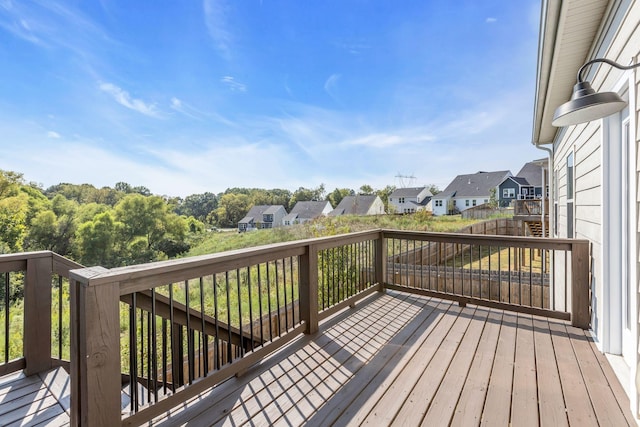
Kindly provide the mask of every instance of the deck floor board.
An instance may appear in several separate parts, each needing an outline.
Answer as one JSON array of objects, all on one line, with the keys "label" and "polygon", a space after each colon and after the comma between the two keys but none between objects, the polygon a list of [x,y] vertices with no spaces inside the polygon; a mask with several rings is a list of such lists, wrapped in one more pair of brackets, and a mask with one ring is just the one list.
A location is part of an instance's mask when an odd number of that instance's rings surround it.
[{"label": "deck floor board", "polygon": [[599,357],[588,334],[570,327],[567,322],[475,306],[459,307],[457,303],[392,291],[388,291],[323,323],[318,333],[295,341],[284,351],[280,351],[242,377],[230,379],[220,387],[221,398],[213,391],[198,397],[193,404],[155,421],[153,425],[167,426],[187,423],[191,425],[296,425],[325,426],[370,425],[521,425],[525,423],[548,425],[634,425],[627,402],[619,402],[621,389],[605,359]]},{"label": "deck floor board", "polygon": [[[605,358],[597,349],[589,333],[572,327],[567,322],[470,305],[462,308],[453,302],[388,290],[371,297],[323,322],[318,333],[298,338],[240,376],[232,378],[153,420],[153,426],[272,425],[346,426],[351,425],[525,425],[569,425],[574,426],[603,425],[635,425],[628,400]],[[30,377],[14,374],[0,378],[0,425],[69,425],[68,406],[68,385],[62,372]]]}]

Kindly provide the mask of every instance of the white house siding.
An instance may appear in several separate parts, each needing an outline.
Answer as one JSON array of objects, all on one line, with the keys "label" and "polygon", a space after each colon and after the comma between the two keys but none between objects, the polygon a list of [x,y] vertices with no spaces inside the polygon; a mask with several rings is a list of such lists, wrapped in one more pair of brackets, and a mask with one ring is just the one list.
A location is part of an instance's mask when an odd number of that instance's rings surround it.
[{"label": "white house siding", "polygon": [[[620,170],[603,169],[602,164],[607,164],[608,153],[616,148],[602,145],[607,142],[605,119],[566,128],[559,133],[554,145],[554,170],[558,171],[558,216],[557,237],[566,237],[567,227],[567,187],[566,160],[569,153],[574,151],[574,177],[575,237],[587,239],[592,243],[592,303],[593,309],[592,326],[598,347],[604,351],[610,351],[609,344],[616,332],[614,326],[607,322],[607,312],[621,309],[619,301],[611,300],[610,286],[616,286],[612,279],[621,273],[615,270],[621,259],[615,259],[616,253],[605,247],[610,232],[614,242],[621,232],[617,223],[622,215],[620,206],[610,201],[613,197],[604,185],[611,179],[611,188],[616,189],[616,179],[620,180]],[[632,159],[631,169],[633,176],[630,184],[635,193],[630,212],[632,216],[629,220],[633,227],[629,238],[637,261],[637,246],[640,241],[640,226],[637,213],[640,209],[640,196],[637,183],[640,179],[640,163],[638,150],[640,113],[637,95],[640,90],[640,74],[638,70],[624,73],[607,65],[603,65],[588,77],[596,91],[620,90],[620,82],[630,78],[629,98],[631,134],[630,155]],[[622,7],[629,5],[628,14],[622,19],[613,17],[614,24],[608,33],[602,34],[592,57],[608,58],[622,64],[640,63],[640,0],[617,2]],[[629,374],[618,377],[629,392],[633,411],[638,415],[638,391],[635,381],[639,354],[634,350],[635,360],[629,364]],[[638,316],[637,312],[638,292],[637,272],[640,268],[640,263],[636,262],[629,273],[633,279],[634,292],[631,296],[632,306],[636,308],[633,325],[634,349],[638,348]],[[556,263],[556,273],[563,274],[561,263]]]}]

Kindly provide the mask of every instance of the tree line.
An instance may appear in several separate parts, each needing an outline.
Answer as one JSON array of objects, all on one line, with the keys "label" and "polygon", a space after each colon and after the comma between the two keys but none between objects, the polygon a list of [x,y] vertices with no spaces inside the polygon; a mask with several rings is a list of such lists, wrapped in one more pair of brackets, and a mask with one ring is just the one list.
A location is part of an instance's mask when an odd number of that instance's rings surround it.
[{"label": "tree line", "polygon": [[[328,193],[323,184],[315,188],[300,187],[293,192],[284,189],[232,188],[217,194],[209,192],[190,195],[184,198],[154,195],[148,188],[119,182],[113,187],[97,188],[89,184],[60,183],[45,189],[35,183],[27,183],[21,173],[0,170],[0,253],[12,253],[24,251],[49,250],[74,259],[84,265],[102,265],[108,268],[176,257],[188,251],[201,233],[211,227],[234,228],[253,205],[283,205],[289,212],[298,201],[327,200],[335,207],[346,196],[360,194],[377,194],[387,206],[389,196],[396,188],[391,186],[376,190],[365,184],[357,190],[339,187]],[[433,192],[438,189],[431,185]]]}]

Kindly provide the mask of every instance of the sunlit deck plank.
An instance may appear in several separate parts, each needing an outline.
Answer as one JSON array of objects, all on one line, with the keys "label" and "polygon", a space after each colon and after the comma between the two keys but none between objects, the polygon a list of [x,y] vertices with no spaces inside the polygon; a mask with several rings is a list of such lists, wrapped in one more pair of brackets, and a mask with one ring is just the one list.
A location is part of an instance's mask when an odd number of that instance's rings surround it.
[{"label": "sunlit deck plank", "polygon": [[534,427],[538,426],[538,402],[536,376],[536,370],[533,327],[531,315],[518,314],[518,323],[516,337],[516,349],[515,358],[511,408],[511,423],[524,427],[529,426]]},{"label": "sunlit deck plank", "polygon": [[473,361],[462,391],[457,403],[451,425],[459,427],[473,425],[478,425],[480,421],[487,391],[497,345],[502,317],[502,312],[497,310],[492,310],[489,315],[484,328],[482,336],[475,352]]},{"label": "sunlit deck plank", "polygon": [[357,424],[362,421],[369,411],[398,377],[433,331],[452,305],[451,301],[430,300],[424,311],[424,319],[418,324],[414,322],[415,329],[407,339],[404,345],[400,345],[396,339],[393,344],[382,349],[380,355],[362,371],[362,375],[342,388],[336,397],[328,402],[309,420],[311,426],[342,425],[349,423]]},{"label": "sunlit deck plank", "polygon": [[604,374],[597,360],[594,356],[590,344],[585,335],[583,330],[572,327],[567,327],[567,331],[571,337],[571,341],[591,400],[599,425],[607,425],[624,426],[627,422],[620,407],[618,405],[607,379]]},{"label": "sunlit deck plank", "polygon": [[540,318],[534,318],[533,322],[535,345],[536,366],[538,382],[538,393],[540,420],[542,426],[555,426],[559,427],[568,425],[567,415],[555,355],[550,332],[548,319]]},{"label": "sunlit deck plank", "polygon": [[434,397],[422,421],[422,426],[431,426],[439,424],[444,425],[449,425],[454,413],[465,382],[486,323],[489,313],[489,309],[478,307],[475,312],[472,320],[464,335],[462,340],[456,350],[455,355],[451,360],[449,367],[445,372],[445,376],[440,384]]},{"label": "sunlit deck plank", "polygon": [[465,307],[456,320],[453,326],[437,350],[431,362],[420,376],[418,381],[398,412],[392,422],[393,425],[404,426],[414,424],[416,420],[419,422],[426,412],[433,399],[444,376],[451,367],[451,363],[460,344],[470,324],[476,309],[475,307]]},{"label": "sunlit deck plank", "polygon": [[567,410],[568,419],[570,425],[583,426],[598,425],[596,417],[581,373],[571,343],[570,338],[567,334],[565,325],[558,323],[550,322],[550,329],[561,381],[563,394]]},{"label": "sunlit deck plank", "polygon": [[[625,425],[631,418],[626,403],[614,400],[620,389],[605,359],[600,359],[587,333],[569,328],[573,335],[567,335],[567,322],[472,306],[462,309],[455,303],[388,290],[351,310],[346,310],[321,326],[319,333],[298,339],[239,378],[233,378],[195,400],[185,409],[176,409],[172,415],[156,425],[304,425],[316,426],[387,425],[394,423],[405,425],[476,425],[481,422],[487,425],[519,425],[528,420],[545,425],[584,425],[613,422]],[[624,418],[596,418],[596,414],[617,412]],[[584,374],[599,369],[601,377]],[[592,407],[600,405],[607,406],[596,412]],[[599,396],[602,400],[597,405],[591,401]]]},{"label": "sunlit deck plank", "polygon": [[509,421],[515,351],[516,335],[517,317],[511,313],[504,312],[501,327],[488,389],[482,417],[481,424],[487,426],[504,425],[508,425]]},{"label": "sunlit deck plank", "polygon": [[450,310],[438,324],[434,332],[429,337],[425,343],[417,350],[420,354],[419,360],[411,359],[410,363],[411,369],[404,370],[387,390],[377,403],[368,412],[362,423],[371,425],[390,424],[394,419],[398,411],[411,393],[421,373],[428,368],[432,359],[451,329],[455,323],[461,310],[459,307],[451,306]]}]

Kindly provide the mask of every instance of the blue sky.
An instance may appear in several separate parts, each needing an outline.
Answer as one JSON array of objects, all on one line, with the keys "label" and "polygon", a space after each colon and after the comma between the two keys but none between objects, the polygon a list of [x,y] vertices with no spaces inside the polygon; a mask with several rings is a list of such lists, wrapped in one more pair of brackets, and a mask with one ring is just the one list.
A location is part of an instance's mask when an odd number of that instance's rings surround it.
[{"label": "blue sky", "polygon": [[16,171],[45,187],[62,182],[111,186],[120,181],[148,187],[153,193],[180,196],[235,187],[284,188],[315,187],[324,182],[326,189],[399,186],[397,175],[415,175],[412,185],[437,184],[442,190],[457,174],[509,169],[515,174],[525,162],[546,156],[530,144],[540,0],[410,0],[400,1],[332,0],[64,1],[50,0],[34,1],[0,0],[0,169]]}]

